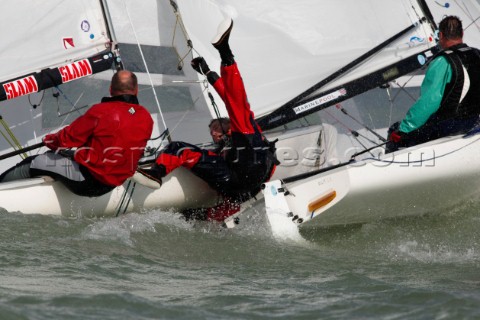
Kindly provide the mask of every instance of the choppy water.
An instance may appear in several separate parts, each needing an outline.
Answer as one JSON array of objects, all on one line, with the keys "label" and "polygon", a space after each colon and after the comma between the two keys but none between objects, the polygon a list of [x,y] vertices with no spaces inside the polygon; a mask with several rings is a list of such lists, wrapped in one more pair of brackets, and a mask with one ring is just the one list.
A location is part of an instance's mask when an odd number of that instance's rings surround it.
[{"label": "choppy water", "polygon": [[308,242],[279,242],[271,236],[267,223],[261,213],[252,212],[250,220],[237,229],[229,230],[209,224],[193,225],[179,219],[176,214],[155,211],[109,219],[80,219],[0,213],[0,319],[318,319],[453,319],[480,318],[480,202],[470,202],[451,212],[443,212],[436,216],[374,223],[356,227],[328,229],[305,235]]}]

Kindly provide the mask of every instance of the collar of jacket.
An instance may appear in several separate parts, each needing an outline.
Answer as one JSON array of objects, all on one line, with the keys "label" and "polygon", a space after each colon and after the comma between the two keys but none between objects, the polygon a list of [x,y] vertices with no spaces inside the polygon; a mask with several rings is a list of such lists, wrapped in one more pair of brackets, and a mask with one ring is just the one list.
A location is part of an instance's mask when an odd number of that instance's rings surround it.
[{"label": "collar of jacket", "polygon": [[102,98],[101,102],[112,102],[117,101],[124,102],[132,104],[139,104],[139,102],[137,98],[137,97],[138,96],[125,94],[126,95],[121,95],[110,97],[106,97]]}]

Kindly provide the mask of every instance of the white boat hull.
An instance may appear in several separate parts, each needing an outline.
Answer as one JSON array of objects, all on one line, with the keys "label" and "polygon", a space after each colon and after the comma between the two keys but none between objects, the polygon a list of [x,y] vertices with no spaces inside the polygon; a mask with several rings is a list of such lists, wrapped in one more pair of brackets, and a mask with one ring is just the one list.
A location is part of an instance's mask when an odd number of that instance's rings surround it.
[{"label": "white boat hull", "polygon": [[[350,164],[300,180],[282,185],[289,193],[283,193],[268,182],[264,191],[265,197],[269,199],[266,212],[280,210],[289,216],[288,221],[302,228],[306,228],[363,223],[390,218],[419,215],[441,211],[453,207],[477,194],[480,189],[480,134],[465,138],[460,136],[444,138],[430,143],[385,155],[378,159],[368,159]],[[284,197],[288,205],[288,210],[275,207],[277,202],[274,197]]]},{"label": "white boat hull", "polygon": [[[100,197],[82,197],[72,193],[60,182],[49,179],[39,178],[21,180],[5,183],[0,183],[0,207],[10,212],[20,212],[26,214],[41,214],[71,216],[102,217],[109,217],[128,212],[139,212],[154,208],[158,209],[179,211],[186,209],[216,206],[221,200],[221,196],[209,187],[207,183],[193,174],[187,169],[180,167],[164,178],[160,189],[151,189],[140,184],[136,184],[132,195],[133,183],[129,186],[128,181],[111,192]],[[279,134],[273,138],[281,138],[277,145],[282,150],[289,150],[289,154],[300,154],[303,149],[319,149],[324,148],[317,145],[318,138],[322,128],[321,126],[313,126],[307,129],[303,128],[289,131],[288,135]],[[304,172],[318,168],[309,164],[305,165],[301,163],[295,166],[288,165],[278,167],[274,177],[280,179],[288,175]],[[325,156],[326,151],[318,151]]]},{"label": "white boat hull", "polygon": [[17,212],[25,214],[37,214],[92,217],[110,217],[129,212],[139,212],[154,208],[179,211],[187,208],[208,207],[216,205],[220,199],[219,195],[214,191],[202,180],[183,168],[179,168],[163,179],[162,187],[158,189],[151,189],[142,185],[126,182],[112,191],[100,197],[83,197],[73,194],[60,182],[49,179],[39,178],[21,180],[0,184],[0,207],[10,212]]}]

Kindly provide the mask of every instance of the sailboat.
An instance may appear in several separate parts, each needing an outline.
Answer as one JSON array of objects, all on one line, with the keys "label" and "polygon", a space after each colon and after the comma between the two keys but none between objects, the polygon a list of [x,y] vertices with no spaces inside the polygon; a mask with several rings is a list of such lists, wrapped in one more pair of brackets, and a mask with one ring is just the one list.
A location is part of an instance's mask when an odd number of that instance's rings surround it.
[{"label": "sailboat", "polygon": [[[88,106],[98,101],[106,88],[116,62],[135,72],[143,86],[140,97],[141,104],[149,107],[158,128],[153,138],[158,137],[166,127],[175,139],[198,143],[208,141],[207,122],[217,114],[226,115],[221,100],[187,64],[193,56],[203,56],[212,68],[221,64],[218,55],[210,44],[211,36],[215,34],[218,23],[226,17],[234,18],[235,25],[231,38],[231,45],[243,76],[252,110],[268,138],[277,141],[277,156],[282,163],[277,169],[271,185],[265,187],[265,198],[269,218],[280,216],[282,226],[304,227],[315,226],[321,211],[333,209],[343,198],[353,189],[340,189],[337,185],[354,186],[348,178],[350,168],[384,156],[380,148],[389,125],[400,118],[413,101],[410,97],[417,95],[423,66],[436,51],[435,24],[443,14],[458,14],[466,25],[465,40],[470,45],[480,47],[477,22],[478,3],[470,0],[459,3],[413,0],[318,1],[244,0],[187,1],[145,0],[141,6],[129,0],[76,1],[74,6],[59,1],[49,0],[49,5],[38,5],[34,14],[56,21],[53,13],[68,14],[72,26],[61,26],[57,35],[52,35],[52,24],[44,18],[45,27],[35,19],[25,33],[35,28],[41,36],[34,48],[54,47],[47,42],[65,38],[61,51],[66,54],[70,52],[69,37],[78,45],[75,34],[91,36],[81,28],[84,20],[98,22],[103,42],[86,54],[61,57],[58,61],[40,62],[32,69],[10,66],[22,72],[2,77],[0,81],[5,82],[45,68],[56,68],[89,56],[105,55],[106,43],[112,57],[106,72],[94,73],[92,77],[55,85],[50,90],[14,99],[30,107],[22,114],[11,118],[20,119],[10,128],[24,145],[34,144],[44,134],[68,123],[68,119],[81,113],[78,106]],[[166,178],[161,189],[155,190],[129,182],[101,198],[81,198],[71,194],[58,183],[42,178],[8,184],[0,184],[0,207],[19,212],[70,215],[105,216],[151,208],[171,208],[175,210],[216,204],[221,200],[218,194],[186,170],[177,170]],[[23,1],[23,8],[13,4],[8,16],[15,17],[19,11],[32,12],[33,1]],[[14,107],[8,104],[0,112],[5,120]],[[42,207],[40,202],[45,199],[55,199],[57,205]],[[32,56],[47,57],[58,55],[54,52],[37,52]],[[66,115],[54,118],[47,124],[46,113]],[[346,216],[341,223],[355,223],[360,221]],[[301,211],[309,204],[315,213]],[[398,186],[416,182],[406,178]],[[152,140],[151,148],[157,148],[158,140]],[[336,170],[343,172],[337,176],[328,176]],[[29,201],[10,200],[15,198],[33,199]],[[97,15],[86,20],[85,13]],[[279,195],[284,195],[283,200],[277,201]],[[94,101],[86,102],[87,95]]]},{"label": "sailboat", "polygon": [[[214,34],[218,23],[226,14],[221,3],[202,6],[208,16],[219,18],[208,25],[199,27],[195,25],[198,19],[192,19],[193,24],[184,24],[185,18],[195,11],[197,3],[147,0],[139,7],[135,1],[121,0],[101,1],[97,0],[73,1],[48,0],[41,4],[26,0],[4,6],[5,16],[17,21],[19,16],[24,17],[5,46],[0,64],[5,71],[1,76],[0,113],[5,121],[2,135],[6,138],[0,144],[3,155],[0,167],[4,171],[29,154],[44,152],[45,148],[38,148],[38,143],[46,133],[53,132],[69,123],[102,97],[107,92],[110,79],[115,69],[125,68],[138,74],[140,87],[139,100],[151,113],[156,125],[143,163],[155,158],[155,152],[167,143],[167,137],[199,144],[209,140],[207,125],[214,116],[227,115],[220,98],[209,88],[206,79],[200,77],[188,65],[193,57],[201,54],[211,58],[212,67],[218,61],[204,45],[202,37]],[[73,194],[59,182],[47,177],[43,177],[0,183],[0,207],[9,212],[74,216],[114,216],[132,211],[139,212],[153,208],[169,209],[177,211],[190,208],[211,207],[221,202],[223,198],[203,181],[185,169],[181,168],[164,178],[160,189],[154,189],[130,180],[106,195],[89,198]],[[322,124],[290,130],[288,136],[273,132],[280,138],[279,146],[289,149],[310,146],[316,147],[320,144],[319,134]],[[286,172],[304,172],[322,166],[313,158],[313,163],[306,166],[278,168],[277,176],[281,177]],[[303,137],[302,143],[294,141],[299,134]]]},{"label": "sailboat", "polygon": [[[281,238],[297,237],[301,231],[316,230],[323,227],[351,225],[401,217],[429,214],[450,210],[460,204],[475,198],[480,186],[480,128],[475,128],[466,134],[446,137],[391,153],[384,153],[385,140],[379,139],[368,146],[354,149],[349,155],[331,167],[288,177],[266,183],[263,190],[267,215],[274,235]],[[405,33],[396,33],[378,46],[374,47],[363,56],[340,69],[265,117],[261,123],[267,127],[289,121],[300,113],[316,111],[330,107],[344,109],[339,104],[351,93],[359,102],[363,95],[371,98],[374,91],[385,90],[392,95],[391,87],[399,86],[403,79],[412,80],[437,50],[434,43],[436,25],[445,15],[457,15],[464,23],[464,43],[478,48],[480,37],[479,26],[480,6],[477,1],[440,2],[436,1],[407,1],[411,6],[411,16],[416,18]],[[408,39],[421,42],[418,46],[410,44],[411,51],[403,57],[396,56],[395,52],[401,52],[401,45]],[[386,65],[374,66],[377,54],[390,56]],[[386,127],[382,130],[376,130],[385,136]],[[363,74],[354,74],[360,70],[368,71]],[[401,120],[401,116],[388,124]],[[379,86],[387,89],[372,89]]]}]

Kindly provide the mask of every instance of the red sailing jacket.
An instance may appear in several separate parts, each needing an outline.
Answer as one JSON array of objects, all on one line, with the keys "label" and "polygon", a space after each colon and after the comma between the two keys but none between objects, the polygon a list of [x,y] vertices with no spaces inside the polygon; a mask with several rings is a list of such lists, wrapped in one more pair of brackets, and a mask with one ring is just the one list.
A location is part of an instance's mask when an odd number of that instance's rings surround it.
[{"label": "red sailing jacket", "polygon": [[135,172],[138,162],[142,155],[147,142],[151,135],[153,127],[153,121],[151,116],[145,108],[137,104],[136,96],[118,96],[111,98],[104,98],[101,103],[92,106],[85,114],[78,118],[68,126],[56,133],[47,135],[44,139],[46,146],[53,150],[61,148],[78,148],[73,158],[76,162],[86,167],[97,180],[107,185],[114,186],[120,185]]}]

